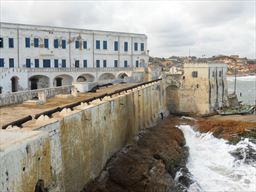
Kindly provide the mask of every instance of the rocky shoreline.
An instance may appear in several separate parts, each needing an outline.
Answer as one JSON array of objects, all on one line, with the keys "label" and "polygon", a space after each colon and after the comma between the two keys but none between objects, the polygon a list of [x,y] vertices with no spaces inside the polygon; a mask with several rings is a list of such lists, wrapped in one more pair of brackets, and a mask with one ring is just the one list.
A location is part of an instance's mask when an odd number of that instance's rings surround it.
[{"label": "rocky shoreline", "polygon": [[255,117],[255,121],[247,121],[242,119],[244,118],[245,120],[246,116],[240,116],[240,120],[239,117],[235,117],[232,119],[225,119],[225,117],[212,118],[208,119],[200,119],[196,121],[194,126],[196,130],[200,131],[202,133],[210,132],[217,138],[222,138],[229,141],[231,144],[235,144],[239,142],[242,138],[247,138],[256,139],[256,115],[249,115]]},{"label": "rocky shoreline", "polygon": [[[254,115],[249,116],[243,116],[227,119],[227,117],[199,118],[192,118],[168,117],[155,126],[151,128],[143,130],[136,138],[133,143],[127,146],[117,153],[110,159],[102,173],[94,180],[88,183],[81,192],[169,192],[186,192],[189,186],[193,183],[192,176],[186,166],[189,150],[185,145],[186,143],[183,133],[177,126],[180,125],[190,125],[196,130],[202,133],[210,132],[216,137],[226,139],[232,144],[236,144],[240,142],[244,142],[244,138],[254,139],[256,145],[256,118],[254,119]],[[247,162],[256,161],[256,151],[252,149],[245,152],[244,149],[239,147],[231,154],[238,159],[245,158]]]},{"label": "rocky shoreline", "polygon": [[[140,133],[138,137],[134,143],[126,147],[112,157],[99,177],[87,184],[82,191],[86,192],[144,192],[171,191],[175,192],[184,191],[192,182],[189,178],[189,173],[186,167],[186,162],[188,155],[188,150],[185,146],[185,140],[182,131],[175,127],[176,125],[181,123],[181,119],[169,117],[159,123],[157,126],[147,129]],[[179,170],[179,177],[175,178],[176,174]]]}]

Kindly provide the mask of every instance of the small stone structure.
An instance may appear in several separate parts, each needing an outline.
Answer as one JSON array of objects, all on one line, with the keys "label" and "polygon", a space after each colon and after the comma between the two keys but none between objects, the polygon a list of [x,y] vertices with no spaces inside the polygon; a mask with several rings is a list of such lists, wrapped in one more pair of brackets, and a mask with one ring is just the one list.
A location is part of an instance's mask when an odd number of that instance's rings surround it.
[{"label": "small stone structure", "polygon": [[212,113],[217,109],[222,107],[228,105],[228,100],[227,95],[228,95],[226,74],[227,70],[227,65],[222,63],[184,63],[184,69],[183,74],[179,75],[167,74],[167,99],[168,107],[171,113],[192,114],[196,114],[200,115]]}]

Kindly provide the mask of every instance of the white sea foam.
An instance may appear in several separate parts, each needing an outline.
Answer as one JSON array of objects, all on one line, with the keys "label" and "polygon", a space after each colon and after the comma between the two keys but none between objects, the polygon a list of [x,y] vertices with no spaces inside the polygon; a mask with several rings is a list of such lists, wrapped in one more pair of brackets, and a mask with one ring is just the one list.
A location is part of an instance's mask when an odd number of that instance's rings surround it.
[{"label": "white sea foam", "polygon": [[[186,139],[186,144],[189,148],[189,156],[188,160],[187,167],[193,176],[193,178],[200,186],[200,191],[213,192],[256,192],[256,162],[252,161],[245,163],[246,153],[249,146],[255,153],[256,149],[256,145],[247,139],[240,142],[236,145],[229,145],[226,140],[220,139],[215,138],[211,133],[203,134],[196,132],[188,125],[180,125],[179,127],[183,132]],[[242,158],[238,159],[231,155],[231,153],[238,149],[242,152]],[[191,185],[189,189],[190,192],[198,191],[198,185]]]}]

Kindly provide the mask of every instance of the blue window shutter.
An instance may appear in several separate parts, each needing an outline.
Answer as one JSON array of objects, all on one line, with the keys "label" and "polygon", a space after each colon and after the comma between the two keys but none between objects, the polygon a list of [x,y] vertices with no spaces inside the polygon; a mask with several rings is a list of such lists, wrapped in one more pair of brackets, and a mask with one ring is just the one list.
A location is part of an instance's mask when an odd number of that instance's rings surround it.
[{"label": "blue window shutter", "polygon": [[84,60],[84,67],[87,68],[87,60]]},{"label": "blue window shutter", "polygon": [[30,38],[25,38],[25,47],[28,48],[30,47]]},{"label": "blue window shutter", "polygon": [[35,64],[35,68],[39,68],[39,59],[35,59],[34,62]]},{"label": "blue window shutter", "polygon": [[14,48],[14,39],[13,38],[9,38],[9,48]]},{"label": "blue window shutter", "polygon": [[128,50],[128,42],[124,42],[124,51],[127,52]]},{"label": "blue window shutter", "polygon": [[62,68],[66,68],[66,60],[64,58],[62,61]]},{"label": "blue window shutter", "polygon": [[96,49],[100,49],[100,41],[98,40],[96,40]]},{"label": "blue window shutter", "polygon": [[141,51],[144,51],[144,43],[141,43]]},{"label": "blue window shutter", "polygon": [[54,59],[54,67],[57,68],[58,68],[58,59]]},{"label": "blue window shutter", "polygon": [[0,67],[4,67],[4,58],[0,58]]},{"label": "blue window shutter", "polygon": [[75,60],[75,67],[78,68],[79,68],[79,60]]},{"label": "blue window shutter", "polygon": [[48,39],[44,39],[44,46],[45,48],[49,48],[49,40]]},{"label": "blue window shutter", "polygon": [[50,68],[51,66],[51,60],[49,59],[44,59],[43,62],[43,67],[46,68]]},{"label": "blue window shutter", "polygon": [[115,41],[114,44],[114,50],[117,51],[118,51],[118,41]]},{"label": "blue window shutter", "polygon": [[58,39],[54,39],[54,48],[58,48]]},{"label": "blue window shutter", "polygon": [[66,40],[62,40],[62,48],[65,49],[66,49]]},{"label": "blue window shutter", "polygon": [[9,67],[12,68],[14,67],[14,58],[9,58]]},{"label": "blue window shutter", "polygon": [[107,41],[103,41],[103,49],[106,50],[107,48]]},{"label": "blue window shutter", "polygon": [[107,65],[107,60],[103,60],[103,67],[105,67],[106,69]]},{"label": "blue window shutter", "polygon": [[100,60],[96,60],[96,67],[99,68],[100,68]]},{"label": "blue window shutter", "polygon": [[87,41],[83,41],[83,49],[87,49]]},{"label": "blue window shutter", "polygon": [[139,67],[139,62],[140,61],[136,60],[136,67]]},{"label": "blue window shutter", "polygon": [[134,44],[134,50],[137,51],[138,51],[138,43],[136,41]]},{"label": "blue window shutter", "polygon": [[39,39],[38,38],[34,38],[34,47],[39,47]]},{"label": "blue window shutter", "polygon": [[118,67],[118,60],[114,60],[114,67]]},{"label": "blue window shutter", "polygon": [[128,67],[128,63],[126,59],[124,62],[124,67]]},{"label": "blue window shutter", "polygon": [[30,59],[26,59],[26,67],[29,68],[31,67],[31,63]]},{"label": "blue window shutter", "polygon": [[80,48],[80,42],[79,41],[75,41],[75,48],[78,49]]}]

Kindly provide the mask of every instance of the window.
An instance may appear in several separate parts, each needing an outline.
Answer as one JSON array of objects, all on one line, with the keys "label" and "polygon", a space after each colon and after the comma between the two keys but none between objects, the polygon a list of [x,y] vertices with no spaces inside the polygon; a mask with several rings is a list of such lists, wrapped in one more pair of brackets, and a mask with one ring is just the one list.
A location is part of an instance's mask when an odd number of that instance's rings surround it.
[{"label": "window", "polygon": [[54,67],[57,68],[58,68],[58,59],[54,59]]},{"label": "window", "polygon": [[144,43],[141,43],[141,51],[144,51]]},{"label": "window", "polygon": [[14,39],[13,38],[9,38],[9,48],[14,48]]},{"label": "window", "polygon": [[100,49],[100,41],[98,40],[96,40],[96,49]]},{"label": "window", "polygon": [[215,72],[213,70],[212,75],[212,77],[215,77]]},{"label": "window", "polygon": [[84,68],[87,68],[87,60],[84,60],[83,62]]},{"label": "window", "polygon": [[10,68],[14,68],[14,58],[9,58],[9,66]]},{"label": "window", "polygon": [[29,68],[31,67],[31,60],[30,59],[26,59],[26,67]]},{"label": "window", "polygon": [[136,67],[139,67],[139,62],[140,61],[136,60]]},{"label": "window", "polygon": [[4,46],[4,42],[2,36],[0,39],[0,48],[3,48]]},{"label": "window", "polygon": [[54,39],[54,48],[58,48],[58,39]]},{"label": "window", "polygon": [[126,59],[124,62],[124,67],[128,67],[128,61]]},{"label": "window", "polygon": [[0,67],[4,67],[4,58],[0,58]]},{"label": "window", "polygon": [[118,41],[115,41],[114,44],[114,50],[117,51],[118,51]]},{"label": "window", "polygon": [[50,68],[51,66],[51,60],[49,59],[44,59],[43,62],[43,67],[46,68]]},{"label": "window", "polygon": [[223,76],[222,75],[222,71],[219,71],[219,77]]},{"label": "window", "polygon": [[28,48],[30,47],[30,38],[25,38],[25,47]]},{"label": "window", "polygon": [[75,60],[75,67],[78,68],[79,68],[79,60]]},{"label": "window", "polygon": [[100,68],[100,60],[96,60],[96,67],[99,68]]},{"label": "window", "polygon": [[107,48],[107,41],[103,41],[103,49],[106,50]]},{"label": "window", "polygon": [[80,48],[80,42],[79,41],[75,41],[75,48],[78,49]]},{"label": "window", "polygon": [[39,47],[39,39],[38,38],[34,38],[34,47]]},{"label": "window", "polygon": [[35,64],[35,68],[39,68],[39,59],[35,59],[34,62]]},{"label": "window", "polygon": [[127,53],[128,49],[128,42],[124,42],[124,51],[126,51]]},{"label": "window", "polygon": [[62,61],[62,68],[66,68],[66,60],[64,58]]},{"label": "window", "polygon": [[62,40],[62,49],[66,49],[66,40]]},{"label": "window", "polygon": [[44,46],[45,48],[49,48],[49,40],[48,39],[44,39]]},{"label": "window", "polygon": [[138,51],[138,43],[136,41],[134,44],[134,50],[137,51]]},{"label": "window", "polygon": [[83,41],[83,49],[87,49],[87,41]]},{"label": "window", "polygon": [[114,60],[114,67],[116,67],[117,69],[118,65],[118,60]]},{"label": "window", "polygon": [[107,60],[103,60],[103,67],[106,68],[107,66]]},{"label": "window", "polygon": [[199,77],[198,76],[198,72],[197,71],[193,71],[192,73],[192,77],[195,78]]}]

